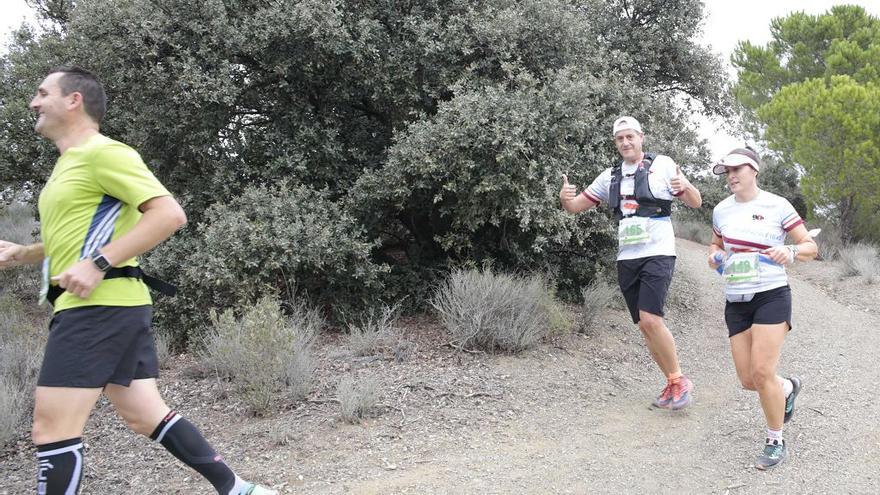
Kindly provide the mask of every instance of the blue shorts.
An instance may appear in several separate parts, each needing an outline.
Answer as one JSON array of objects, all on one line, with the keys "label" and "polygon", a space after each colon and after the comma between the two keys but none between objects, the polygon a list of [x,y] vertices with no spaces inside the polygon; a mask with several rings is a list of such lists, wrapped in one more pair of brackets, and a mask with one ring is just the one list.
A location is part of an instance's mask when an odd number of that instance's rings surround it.
[{"label": "blue shorts", "polygon": [[92,306],[63,310],[54,315],[49,327],[49,333],[42,365],[37,384],[41,386],[54,387],[102,388],[109,383],[127,386],[135,379],[158,378],[158,360],[151,328],[152,305],[133,307]]}]

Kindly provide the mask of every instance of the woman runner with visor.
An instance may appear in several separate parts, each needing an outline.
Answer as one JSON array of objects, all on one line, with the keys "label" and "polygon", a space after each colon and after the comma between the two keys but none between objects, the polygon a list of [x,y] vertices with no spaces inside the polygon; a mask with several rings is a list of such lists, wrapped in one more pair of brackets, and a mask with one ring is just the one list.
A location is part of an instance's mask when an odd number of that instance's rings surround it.
[{"label": "woman runner with visor", "polygon": [[[738,378],[745,389],[757,391],[767,424],[767,434],[764,447],[756,462],[756,468],[763,470],[774,467],[784,461],[789,451],[782,434],[783,424],[790,420],[794,411],[794,402],[801,388],[801,381],[796,377],[783,378],[776,373],[785,336],[791,329],[791,294],[785,268],[797,260],[806,261],[815,258],[818,248],[789,200],[758,188],[759,156],[750,148],[736,148],[712,168],[715,174],[726,174],[726,181],[732,195],[717,204],[713,212],[713,239],[709,249],[708,264],[714,269],[719,269],[724,277],[726,298],[725,319],[729,332],[731,349]],[[785,245],[786,234],[792,242]]]}]

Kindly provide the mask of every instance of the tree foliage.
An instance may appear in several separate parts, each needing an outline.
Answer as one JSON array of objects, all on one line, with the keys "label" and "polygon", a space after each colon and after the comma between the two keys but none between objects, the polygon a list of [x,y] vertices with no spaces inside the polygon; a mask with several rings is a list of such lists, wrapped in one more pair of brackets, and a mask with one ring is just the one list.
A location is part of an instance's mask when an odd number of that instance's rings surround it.
[{"label": "tree foliage", "polygon": [[861,237],[878,238],[875,221],[880,195],[877,191],[879,160],[877,135],[877,88],[880,83],[880,21],[857,6],[835,6],[825,15],[811,16],[801,12],[771,21],[772,42],[762,47],[745,42],[740,44],[733,58],[740,77],[735,89],[736,97],[756,118],[765,139],[778,156],[781,165],[798,168],[804,172],[802,180],[804,196],[808,203],[840,223],[845,240]]},{"label": "tree foliage", "polygon": [[56,156],[51,147],[35,138],[25,102],[47,67],[74,62],[101,74],[111,98],[103,132],[137,147],[161,180],[183,201],[193,226],[168,246],[185,257],[158,269],[172,278],[189,277],[180,270],[199,255],[187,247],[203,244],[219,216],[208,214],[216,203],[246,207],[235,199],[284,181],[285,187],[321,191],[321,204],[341,212],[373,247],[371,263],[391,265],[382,282],[385,297],[425,293],[429,281],[451,265],[493,262],[497,269],[546,270],[555,266],[564,293],[576,294],[602,265],[613,242],[607,219],[599,213],[570,217],[558,209],[559,176],[564,171],[584,185],[615,157],[608,126],[621,113],[635,114],[645,124],[650,145],[684,163],[705,163],[707,153],[689,126],[690,109],[682,107],[682,94],[718,116],[729,110],[720,62],[695,42],[703,7],[698,0],[407,0],[403,1],[307,0],[277,3],[258,0],[116,0],[34,0],[47,17],[44,28],[18,30],[9,53],[0,60],[0,119],[7,123],[0,131],[0,183],[14,186],[41,184]]},{"label": "tree foliage", "polygon": [[767,133],[768,142],[804,167],[805,173],[802,182],[805,195],[817,205],[837,205],[836,212],[846,240],[851,240],[858,222],[868,220],[864,215],[874,216],[880,206],[880,87],[876,84],[860,84],[849,76],[833,76],[828,84],[820,78],[784,87],[770,103],[759,109],[759,116],[768,124]]},{"label": "tree foliage", "polygon": [[773,40],[764,46],[755,45],[747,41],[740,42],[732,57],[732,62],[738,72],[738,81],[733,89],[738,101],[751,110],[755,110],[770,101],[784,86],[816,78],[827,79],[834,75],[848,75],[860,83],[875,81],[880,77],[880,21],[858,6],[842,5],[832,7],[828,13],[816,16],[798,12],[771,21],[770,29]]}]

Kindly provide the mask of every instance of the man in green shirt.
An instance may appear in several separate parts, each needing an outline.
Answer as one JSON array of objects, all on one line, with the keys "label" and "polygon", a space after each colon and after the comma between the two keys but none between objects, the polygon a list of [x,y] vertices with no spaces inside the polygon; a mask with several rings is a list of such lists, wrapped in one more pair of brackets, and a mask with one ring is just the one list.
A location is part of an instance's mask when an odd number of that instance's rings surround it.
[{"label": "man in green shirt", "polygon": [[92,73],[72,66],[52,70],[40,85],[30,105],[37,115],[35,130],[55,144],[61,154],[39,198],[42,243],[23,246],[0,240],[0,269],[18,265],[43,263],[44,287],[40,294],[53,301],[54,313],[36,391],[32,434],[39,462],[37,491],[38,495],[77,494],[83,470],[82,430],[102,390],[132,430],[150,437],[207,479],[221,495],[263,495],[277,493],[238,478],[192,424],[165,405],[157,387],[158,363],[151,330],[152,302],[135,257],[158,245],[186,223],[186,216],[179,204],[147,168],[135,150],[98,133],[107,102],[103,87]]}]

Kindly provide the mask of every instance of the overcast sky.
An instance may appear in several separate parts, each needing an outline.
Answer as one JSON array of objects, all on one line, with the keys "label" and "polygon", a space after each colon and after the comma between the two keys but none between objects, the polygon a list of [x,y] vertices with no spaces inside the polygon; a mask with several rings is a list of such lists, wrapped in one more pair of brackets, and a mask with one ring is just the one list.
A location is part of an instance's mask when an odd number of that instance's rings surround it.
[{"label": "overcast sky", "polygon": [[[729,64],[730,55],[739,40],[748,40],[757,44],[766,44],[770,39],[769,25],[772,18],[781,17],[796,11],[803,11],[812,15],[824,13],[834,5],[851,4],[863,6],[871,15],[880,17],[880,0],[835,1],[831,0],[704,0],[708,16],[703,28],[703,41],[717,53],[721,54],[725,62]],[[706,119],[698,119],[702,134],[709,140],[713,160],[718,159],[729,150],[742,144],[741,139],[728,134]],[[9,30],[20,25],[23,20],[30,20],[34,17],[23,0],[2,0],[5,14],[0,17],[0,39],[5,46]]]}]

